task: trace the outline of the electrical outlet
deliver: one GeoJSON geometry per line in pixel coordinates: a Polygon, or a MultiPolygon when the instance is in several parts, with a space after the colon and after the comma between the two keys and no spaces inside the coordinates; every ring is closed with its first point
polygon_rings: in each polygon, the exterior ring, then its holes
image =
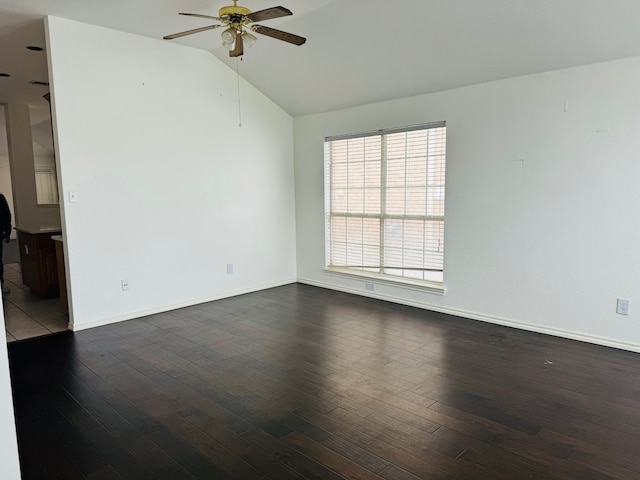
{"type": "Polygon", "coordinates": [[[618,314],[625,315],[629,315],[630,307],[630,299],[618,298],[617,301],[617,306],[616,313],[618,314]]]}
{"type": "Polygon", "coordinates": [[[375,288],[374,283],[367,282],[365,286],[366,290],[373,291],[374,291],[375,288]]]}
{"type": "Polygon", "coordinates": [[[121,285],[122,291],[128,291],[129,289],[129,283],[127,279],[122,279],[121,281],[121,285]]]}
{"type": "Polygon", "coordinates": [[[233,274],[234,268],[233,264],[231,263],[230,263],[226,265],[226,270],[228,275],[229,275],[233,274]]]}

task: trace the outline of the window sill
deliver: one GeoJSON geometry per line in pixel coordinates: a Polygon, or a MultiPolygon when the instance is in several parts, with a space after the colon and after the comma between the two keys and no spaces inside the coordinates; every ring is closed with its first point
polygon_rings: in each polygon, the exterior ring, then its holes
{"type": "Polygon", "coordinates": [[[438,295],[445,295],[446,289],[443,284],[431,282],[407,279],[400,277],[385,276],[364,272],[355,272],[352,270],[336,267],[325,267],[324,272],[329,275],[332,275],[365,281],[369,283],[374,283],[413,290],[417,291],[430,293],[438,295]]]}

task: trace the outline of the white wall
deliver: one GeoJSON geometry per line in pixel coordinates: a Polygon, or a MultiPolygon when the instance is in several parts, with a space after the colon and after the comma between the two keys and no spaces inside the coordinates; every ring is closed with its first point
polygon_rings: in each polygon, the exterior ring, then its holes
{"type": "Polygon", "coordinates": [[[246,82],[241,83],[242,127],[238,127],[238,102],[235,73],[209,53],[171,43],[52,17],[47,22],[51,86],[64,227],[73,325],[76,330],[231,295],[295,281],[295,227],[292,118],[246,82]],[[129,280],[130,291],[121,291],[121,279],[129,280]],[[77,193],[77,203],[69,203],[69,191],[77,193]],[[227,275],[226,264],[234,263],[234,274],[227,275]]]}
{"type": "MultiPolygon", "coordinates": [[[[11,175],[9,157],[7,156],[0,156],[0,191],[5,197],[9,206],[9,208],[12,214],[12,225],[15,225],[15,220],[13,200],[13,192],[11,180],[11,175]]],[[[11,238],[14,239],[17,237],[16,231],[12,229],[11,238]]],[[[0,132],[0,136],[2,136],[2,132],[0,132]]]]}
{"type": "MultiPolygon", "coordinates": [[[[20,480],[20,472],[15,423],[6,342],[0,342],[0,446],[0,479],[20,480]]],[[[13,213],[13,203],[10,174],[4,110],[4,105],[0,105],[0,193],[4,194],[13,213]]],[[[3,329],[5,324],[4,315],[4,308],[0,308],[1,325],[3,329]]],[[[11,237],[16,237],[14,232],[11,237]]]]}
{"type": "MultiPolygon", "coordinates": [[[[5,197],[12,213],[12,222],[14,222],[14,218],[13,193],[11,181],[10,163],[9,163],[5,116],[4,105],[0,103],[0,191],[5,197]]],[[[16,238],[16,233],[13,229],[11,236],[11,238],[16,238]]]]}
{"type": "Polygon", "coordinates": [[[294,123],[298,259],[299,281],[366,295],[364,282],[324,274],[323,141],[324,136],[446,120],[448,137],[445,249],[445,296],[441,296],[377,284],[373,295],[390,300],[489,321],[640,351],[640,162],[637,155],[640,150],[640,57],[505,80],[440,93],[364,106],[336,112],[295,118],[294,123]],[[631,316],[621,316],[615,313],[617,296],[631,299],[631,316]]]}
{"type": "MultiPolygon", "coordinates": [[[[20,471],[15,422],[8,361],[7,347],[6,342],[0,342],[0,447],[0,478],[8,480],[20,480],[20,471]]],[[[0,307],[0,324],[4,330],[4,309],[0,307]]]]}

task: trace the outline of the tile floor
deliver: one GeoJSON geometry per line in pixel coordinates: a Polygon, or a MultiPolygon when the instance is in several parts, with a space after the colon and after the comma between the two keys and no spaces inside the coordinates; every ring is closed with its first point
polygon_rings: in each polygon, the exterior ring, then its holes
{"type": "Polygon", "coordinates": [[[59,298],[43,299],[32,293],[28,287],[22,283],[20,264],[5,264],[5,285],[10,288],[11,292],[3,296],[3,302],[7,342],[32,338],[66,330],[68,326],[68,316],[61,307],[59,298]]]}

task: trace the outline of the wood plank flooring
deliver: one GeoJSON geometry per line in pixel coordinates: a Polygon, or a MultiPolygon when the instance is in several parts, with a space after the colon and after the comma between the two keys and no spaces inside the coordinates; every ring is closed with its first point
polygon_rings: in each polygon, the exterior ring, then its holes
{"type": "Polygon", "coordinates": [[[72,334],[68,332],[9,345],[23,479],[133,479],[137,480],[226,479],[380,479],[393,480],[434,479],[546,480],[640,479],[640,355],[453,317],[299,284],[295,284],[72,334]]]}

